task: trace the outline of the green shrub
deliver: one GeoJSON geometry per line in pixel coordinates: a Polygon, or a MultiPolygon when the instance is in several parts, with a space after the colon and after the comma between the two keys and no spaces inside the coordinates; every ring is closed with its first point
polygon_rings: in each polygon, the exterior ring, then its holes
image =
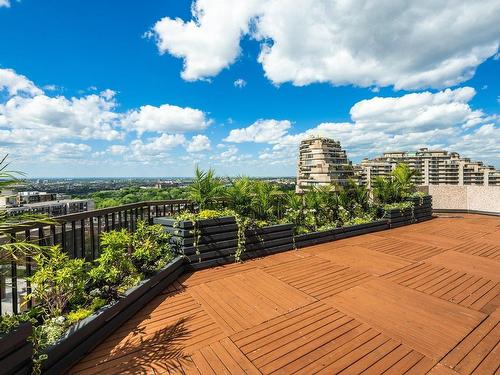
{"type": "Polygon", "coordinates": [[[173,258],[173,254],[170,242],[171,235],[165,232],[162,225],[149,225],[144,221],[138,221],[136,230],[132,235],[132,261],[136,269],[140,272],[146,275],[150,275],[162,268],[173,258]]]}
{"type": "Polygon", "coordinates": [[[84,259],[71,259],[63,252],[59,246],[53,246],[34,256],[33,259],[37,266],[34,274],[29,279],[32,285],[32,291],[28,297],[33,299],[39,303],[46,311],[49,316],[57,316],[62,314],[67,308],[84,303],[86,299],[85,289],[85,285],[87,281],[87,268],[84,259]]]}
{"type": "Polygon", "coordinates": [[[81,308],[79,309],[68,313],[66,317],[69,323],[72,324],[84,319],[89,316],[94,312],[94,310],[90,308],[81,308]]]}
{"type": "Polygon", "coordinates": [[[141,279],[132,262],[131,256],[132,250],[132,235],[124,229],[119,231],[106,232],[101,235],[101,253],[95,262],[95,266],[90,270],[89,274],[91,282],[91,288],[90,295],[93,297],[99,297],[110,301],[117,298],[124,291],[138,282],[141,279]]]}

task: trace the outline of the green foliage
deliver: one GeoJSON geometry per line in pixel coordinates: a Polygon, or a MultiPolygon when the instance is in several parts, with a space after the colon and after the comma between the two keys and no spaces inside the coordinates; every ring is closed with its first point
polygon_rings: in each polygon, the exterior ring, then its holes
{"type": "Polygon", "coordinates": [[[170,242],[171,235],[165,232],[162,225],[149,225],[144,221],[138,221],[136,230],[132,235],[131,246],[132,244],[132,262],[137,270],[145,275],[150,275],[162,268],[173,258],[173,254],[170,242]]]}
{"type": "Polygon", "coordinates": [[[188,189],[188,198],[196,203],[200,210],[214,208],[216,201],[223,196],[223,185],[221,179],[215,176],[215,172],[212,168],[205,172],[197,166],[195,170],[195,177],[188,189]]]}
{"type": "Polygon", "coordinates": [[[36,255],[32,258],[37,266],[35,274],[29,278],[32,284],[32,291],[28,298],[32,298],[39,303],[46,311],[48,315],[53,316],[61,315],[68,306],[78,305],[86,300],[86,295],[84,291],[85,284],[87,280],[87,273],[85,261],[82,259],[71,259],[63,252],[59,246],[53,246],[36,255]]]}
{"type": "Polygon", "coordinates": [[[383,209],[385,212],[393,210],[397,210],[396,209],[401,211],[410,209],[414,207],[414,203],[410,201],[404,201],[402,202],[392,203],[383,205],[383,209]]]}
{"type": "Polygon", "coordinates": [[[415,185],[413,181],[419,174],[417,170],[410,168],[407,164],[401,163],[396,166],[392,173],[392,179],[397,185],[400,191],[401,197],[406,197],[413,193],[415,189],[415,185]]]}
{"type": "Polygon", "coordinates": [[[202,210],[198,212],[190,212],[188,211],[182,212],[174,216],[177,222],[185,221],[189,221],[196,222],[202,220],[217,218],[229,216],[235,216],[236,214],[235,212],[229,209],[225,209],[221,210],[202,210]]]}
{"type": "Polygon", "coordinates": [[[130,233],[123,229],[119,231],[104,232],[101,236],[101,253],[98,259],[96,259],[96,266],[91,269],[89,273],[90,279],[94,288],[91,292],[92,297],[98,296],[109,301],[118,298],[119,294],[138,281],[139,276],[132,262],[131,256],[132,250],[132,237],[130,233]]]}
{"type": "Polygon", "coordinates": [[[0,337],[16,329],[21,324],[26,322],[30,322],[35,323],[37,314],[39,313],[37,309],[32,309],[32,310],[15,315],[9,314],[0,315],[0,337]]]}
{"type": "Polygon", "coordinates": [[[80,309],[73,311],[69,312],[66,317],[69,323],[72,324],[84,319],[92,314],[94,310],[90,308],[80,308],[80,309]]]}
{"type": "Polygon", "coordinates": [[[401,202],[405,197],[409,197],[415,190],[414,178],[418,176],[418,172],[414,169],[411,169],[407,164],[398,164],[391,174],[390,178],[377,177],[373,183],[374,191],[374,196],[377,201],[382,204],[389,204],[401,202]]]}
{"type": "Polygon", "coordinates": [[[228,208],[236,212],[238,215],[247,217],[251,216],[252,212],[252,201],[253,189],[254,185],[252,181],[247,177],[242,177],[237,179],[230,181],[230,185],[225,191],[224,196],[228,202],[228,208]]]}

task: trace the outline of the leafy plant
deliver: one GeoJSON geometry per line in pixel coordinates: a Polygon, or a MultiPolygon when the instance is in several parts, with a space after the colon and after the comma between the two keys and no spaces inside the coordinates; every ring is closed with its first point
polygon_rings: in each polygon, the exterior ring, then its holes
{"type": "Polygon", "coordinates": [[[46,249],[38,254],[34,255],[33,259],[37,267],[33,275],[29,279],[32,284],[32,292],[28,295],[28,299],[32,299],[38,302],[45,310],[49,316],[60,316],[68,307],[68,305],[73,306],[83,303],[86,299],[84,288],[87,281],[87,271],[84,259],[70,259],[67,254],[63,252],[59,246],[53,246],[46,249]]]}
{"type": "Polygon", "coordinates": [[[222,197],[223,193],[223,185],[221,179],[215,176],[215,172],[212,168],[205,172],[197,166],[195,170],[195,176],[193,181],[188,190],[188,198],[195,202],[201,210],[213,208],[217,199],[222,197]]]}
{"type": "Polygon", "coordinates": [[[89,273],[92,289],[90,292],[92,297],[100,297],[110,301],[117,298],[124,291],[138,282],[140,278],[132,262],[131,256],[132,250],[132,236],[126,230],[104,232],[101,237],[101,253],[98,259],[96,259],[96,266],[91,269],[89,273]]]}
{"type": "Polygon", "coordinates": [[[242,177],[237,179],[230,181],[230,185],[225,191],[224,195],[228,202],[228,208],[234,211],[241,216],[250,216],[252,212],[252,206],[253,184],[251,180],[247,177],[242,177]]]}
{"type": "Polygon", "coordinates": [[[402,197],[406,197],[410,195],[415,190],[415,186],[414,181],[415,177],[419,176],[419,172],[417,170],[410,168],[407,164],[401,163],[396,166],[391,175],[393,180],[397,185],[399,189],[400,193],[402,197]]]}
{"type": "Polygon", "coordinates": [[[149,225],[144,221],[138,221],[136,230],[132,235],[131,243],[132,247],[132,262],[136,269],[146,275],[150,275],[162,268],[173,258],[173,254],[170,242],[171,235],[165,232],[162,225],[149,225]]]}
{"type": "Polygon", "coordinates": [[[36,323],[36,318],[39,314],[39,309],[32,309],[25,312],[18,314],[8,314],[0,315],[0,336],[5,335],[14,330],[18,328],[22,323],[29,322],[36,323]]]}

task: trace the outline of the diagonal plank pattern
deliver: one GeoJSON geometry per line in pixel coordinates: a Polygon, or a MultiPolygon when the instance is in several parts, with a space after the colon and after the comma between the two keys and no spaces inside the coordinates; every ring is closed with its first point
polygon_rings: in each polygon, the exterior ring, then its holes
{"type": "Polygon", "coordinates": [[[84,358],[71,372],[77,374],[336,374],[497,374],[500,370],[500,323],[499,248],[496,242],[500,235],[500,218],[471,215],[454,215],[392,230],[360,236],[265,257],[182,275],[179,279],[84,358]]]}

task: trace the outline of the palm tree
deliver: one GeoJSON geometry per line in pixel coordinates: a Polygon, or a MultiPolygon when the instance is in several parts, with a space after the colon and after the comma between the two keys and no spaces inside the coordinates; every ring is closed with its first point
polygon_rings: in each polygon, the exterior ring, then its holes
{"type": "Polygon", "coordinates": [[[401,201],[401,192],[398,185],[392,179],[384,178],[379,176],[374,179],[373,185],[373,189],[374,197],[379,203],[383,204],[387,204],[396,203],[401,201]]]}
{"type": "Polygon", "coordinates": [[[215,172],[212,168],[207,171],[201,170],[198,166],[196,166],[195,173],[195,177],[193,183],[189,186],[188,193],[188,198],[197,203],[200,210],[212,208],[217,199],[222,197],[223,193],[223,185],[221,179],[215,176],[215,172]]]}
{"type": "Polygon", "coordinates": [[[414,169],[409,167],[407,164],[402,163],[397,165],[395,169],[392,171],[391,176],[393,180],[398,186],[400,190],[402,197],[406,197],[414,191],[415,187],[414,181],[414,177],[419,176],[419,172],[414,169]]]}
{"type": "Polygon", "coordinates": [[[252,201],[252,210],[255,219],[261,220],[272,221],[277,218],[279,198],[281,200],[282,193],[275,185],[261,181],[253,182],[252,201]]]}
{"type": "Polygon", "coordinates": [[[228,207],[237,213],[241,216],[249,216],[251,211],[252,195],[252,191],[253,187],[252,182],[248,177],[241,177],[234,180],[230,180],[230,186],[226,190],[224,194],[228,201],[228,207]]]}

